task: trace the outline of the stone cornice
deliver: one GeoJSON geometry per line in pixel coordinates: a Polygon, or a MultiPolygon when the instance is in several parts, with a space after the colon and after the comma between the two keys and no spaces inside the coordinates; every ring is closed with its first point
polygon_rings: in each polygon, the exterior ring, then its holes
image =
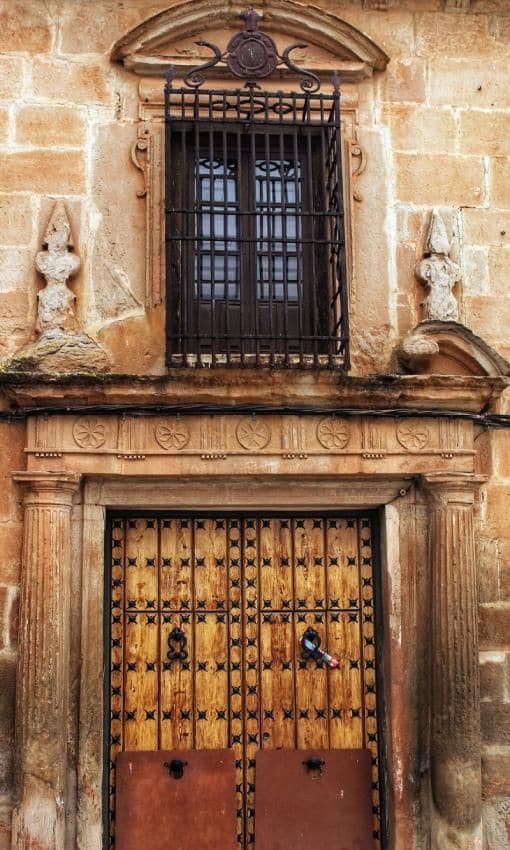
{"type": "Polygon", "coordinates": [[[507,377],[416,375],[390,375],[355,377],[327,371],[322,372],[290,370],[221,370],[192,369],[173,371],[165,376],[117,375],[74,375],[53,377],[39,374],[0,373],[0,411],[15,413],[25,408],[58,408],[62,410],[114,405],[141,407],[205,405],[233,408],[264,407],[308,408],[326,411],[336,409],[372,411],[394,409],[408,409],[478,413],[492,409],[510,381],[507,377]]]}

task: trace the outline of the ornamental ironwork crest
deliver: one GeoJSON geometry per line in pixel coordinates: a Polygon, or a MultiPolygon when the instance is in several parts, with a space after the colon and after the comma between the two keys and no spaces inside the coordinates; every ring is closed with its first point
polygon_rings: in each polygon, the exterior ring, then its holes
{"type": "MultiPolygon", "coordinates": [[[[190,70],[184,77],[184,84],[193,88],[199,88],[206,80],[205,71],[221,63],[228,67],[232,75],[246,80],[245,86],[249,88],[258,88],[257,80],[268,77],[280,68],[286,68],[300,76],[300,88],[306,92],[317,92],[320,87],[320,78],[313,72],[303,69],[293,62],[290,55],[293,50],[307,48],[307,44],[299,42],[286,47],[280,54],[273,38],[257,29],[262,16],[256,11],[250,8],[240,13],[240,18],[245,21],[245,28],[232,37],[224,51],[214,44],[205,40],[197,40],[196,45],[211,49],[213,55],[210,59],[190,70]]],[[[171,66],[166,74],[169,84],[174,77],[175,69],[171,66]]]]}

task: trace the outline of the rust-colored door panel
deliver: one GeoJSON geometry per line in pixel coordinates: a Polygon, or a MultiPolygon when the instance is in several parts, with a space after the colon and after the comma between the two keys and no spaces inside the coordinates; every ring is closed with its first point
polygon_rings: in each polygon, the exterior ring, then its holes
{"type": "Polygon", "coordinates": [[[371,756],[368,750],[356,749],[352,750],[329,750],[260,751],[256,758],[255,839],[256,850],[368,850],[373,850],[371,784],[371,756]]]}
{"type": "Polygon", "coordinates": [[[220,850],[237,850],[236,837],[236,801],[234,755],[233,750],[223,750],[132,752],[118,753],[117,765],[116,850],[220,850]]]}

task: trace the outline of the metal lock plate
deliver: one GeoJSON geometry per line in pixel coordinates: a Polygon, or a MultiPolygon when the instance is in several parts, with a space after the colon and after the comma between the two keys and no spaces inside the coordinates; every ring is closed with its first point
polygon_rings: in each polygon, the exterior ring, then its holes
{"type": "Polygon", "coordinates": [[[310,850],[315,847],[324,850],[373,850],[371,784],[371,756],[369,750],[261,750],[256,757],[256,794],[255,817],[256,850],[310,850]]]}
{"type": "Polygon", "coordinates": [[[120,753],[117,758],[117,795],[115,841],[116,850],[194,850],[236,850],[236,801],[234,755],[233,750],[222,750],[127,752],[120,753]]]}

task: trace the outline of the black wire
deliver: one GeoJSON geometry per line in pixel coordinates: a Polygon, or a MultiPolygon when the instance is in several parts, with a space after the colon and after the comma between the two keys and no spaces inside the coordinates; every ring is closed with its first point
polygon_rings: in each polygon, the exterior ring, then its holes
{"type": "Polygon", "coordinates": [[[133,415],[185,414],[190,415],[215,414],[236,415],[280,414],[301,415],[327,415],[347,417],[358,416],[397,418],[422,417],[427,418],[452,418],[469,420],[489,428],[510,427],[510,414],[476,413],[457,410],[406,408],[365,409],[361,408],[336,408],[300,405],[220,405],[196,403],[194,404],[98,404],[35,406],[25,406],[9,411],[0,411],[0,420],[21,420],[33,415],[58,415],[62,414],[89,415],[118,413],[133,415]]]}

